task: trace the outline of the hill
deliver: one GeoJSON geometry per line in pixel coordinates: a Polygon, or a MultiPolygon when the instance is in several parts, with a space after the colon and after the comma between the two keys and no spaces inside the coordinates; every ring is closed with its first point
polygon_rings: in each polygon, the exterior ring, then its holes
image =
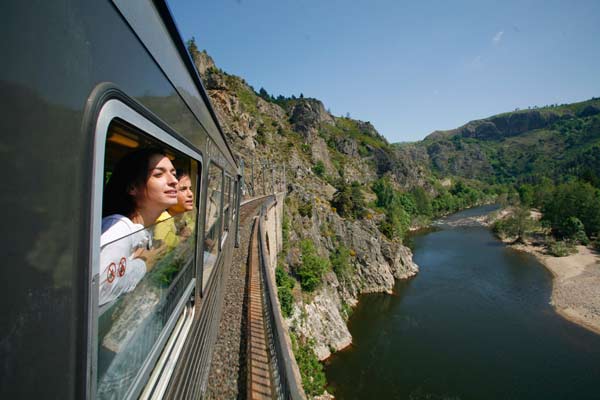
{"type": "Polygon", "coordinates": [[[483,180],[489,183],[507,183],[534,182],[545,176],[557,180],[567,175],[600,177],[600,99],[596,98],[582,102],[505,113],[480,120],[472,121],[456,129],[434,132],[416,145],[426,152],[429,158],[428,165],[436,175],[443,176],[451,175],[483,180]]]}

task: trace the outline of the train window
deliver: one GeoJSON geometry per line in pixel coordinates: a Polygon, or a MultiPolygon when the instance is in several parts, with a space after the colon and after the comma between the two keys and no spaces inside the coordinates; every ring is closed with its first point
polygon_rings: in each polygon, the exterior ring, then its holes
{"type": "Polygon", "coordinates": [[[222,202],[223,170],[216,165],[211,163],[208,169],[207,190],[206,210],[204,240],[203,286],[203,291],[216,264],[219,248],[218,242],[220,237],[222,202]]]}
{"type": "Polygon", "coordinates": [[[229,231],[230,211],[231,193],[231,189],[230,185],[231,179],[227,174],[225,177],[224,200],[224,217],[223,221],[224,227],[224,232],[229,231]]]}
{"type": "Polygon", "coordinates": [[[232,214],[232,221],[234,221],[236,217],[237,213],[237,195],[238,197],[237,189],[238,181],[233,181],[233,189],[232,214]]]}
{"type": "MultiPolygon", "coordinates": [[[[94,267],[94,279],[97,283],[97,301],[96,395],[97,399],[120,398],[135,395],[161,351],[194,286],[197,214],[201,164],[185,152],[183,145],[171,146],[157,139],[158,133],[149,134],[131,123],[114,118],[108,126],[105,143],[102,212],[99,260],[94,267]]],[[[165,139],[172,138],[160,130],[165,139]]]]}
{"type": "Polygon", "coordinates": [[[235,199],[234,180],[231,177],[229,181],[230,191],[231,206],[232,212],[231,210],[230,217],[231,221],[233,221],[235,213],[236,204],[235,199]]]}

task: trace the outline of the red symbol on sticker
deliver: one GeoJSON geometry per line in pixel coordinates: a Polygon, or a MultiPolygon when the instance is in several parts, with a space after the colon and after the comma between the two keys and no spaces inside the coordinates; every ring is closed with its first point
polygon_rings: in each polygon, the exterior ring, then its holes
{"type": "Polygon", "coordinates": [[[126,271],[126,258],[124,257],[122,257],[119,263],[118,275],[119,277],[123,277],[126,271]]]}
{"type": "Polygon", "coordinates": [[[112,283],[114,281],[116,274],[116,265],[113,261],[109,266],[108,269],[107,274],[107,279],[108,283],[112,283]]]}

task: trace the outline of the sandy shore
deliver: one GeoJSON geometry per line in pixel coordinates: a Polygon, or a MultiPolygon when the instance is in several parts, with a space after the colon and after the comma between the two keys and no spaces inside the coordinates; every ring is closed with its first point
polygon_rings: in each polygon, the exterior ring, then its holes
{"type": "Polygon", "coordinates": [[[510,246],[516,249],[527,252],[535,256],[553,275],[553,286],[551,303],[557,312],[565,318],[586,328],[600,334],[600,253],[584,246],[577,246],[577,253],[566,257],[555,257],[545,254],[542,246],[516,244],[510,246]]]}

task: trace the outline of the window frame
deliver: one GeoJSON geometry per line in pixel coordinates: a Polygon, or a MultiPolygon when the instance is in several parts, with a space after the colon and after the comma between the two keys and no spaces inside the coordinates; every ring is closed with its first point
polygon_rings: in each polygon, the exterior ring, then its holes
{"type": "MultiPolygon", "coordinates": [[[[97,399],[98,328],[99,308],[99,275],[95,272],[100,270],[100,245],[102,214],[102,202],[104,187],[104,174],[107,137],[111,123],[116,119],[123,121],[151,139],[158,141],[192,159],[197,162],[197,185],[196,192],[200,194],[203,183],[202,176],[205,167],[202,153],[179,140],[175,131],[169,132],[153,121],[162,122],[147,110],[128,99],[136,109],[126,103],[120,98],[111,97],[101,104],[93,129],[93,149],[91,222],[90,227],[91,231],[89,247],[90,251],[90,262],[88,266],[88,302],[87,313],[88,335],[86,377],[91,399],[97,399]]],[[[197,213],[195,230],[196,234],[194,276],[187,286],[150,352],[148,354],[138,374],[126,395],[127,399],[137,398],[142,392],[149,381],[153,370],[190,298],[198,283],[198,235],[200,218],[197,213]]],[[[198,209],[202,204],[202,199],[197,198],[198,209]]]]}

